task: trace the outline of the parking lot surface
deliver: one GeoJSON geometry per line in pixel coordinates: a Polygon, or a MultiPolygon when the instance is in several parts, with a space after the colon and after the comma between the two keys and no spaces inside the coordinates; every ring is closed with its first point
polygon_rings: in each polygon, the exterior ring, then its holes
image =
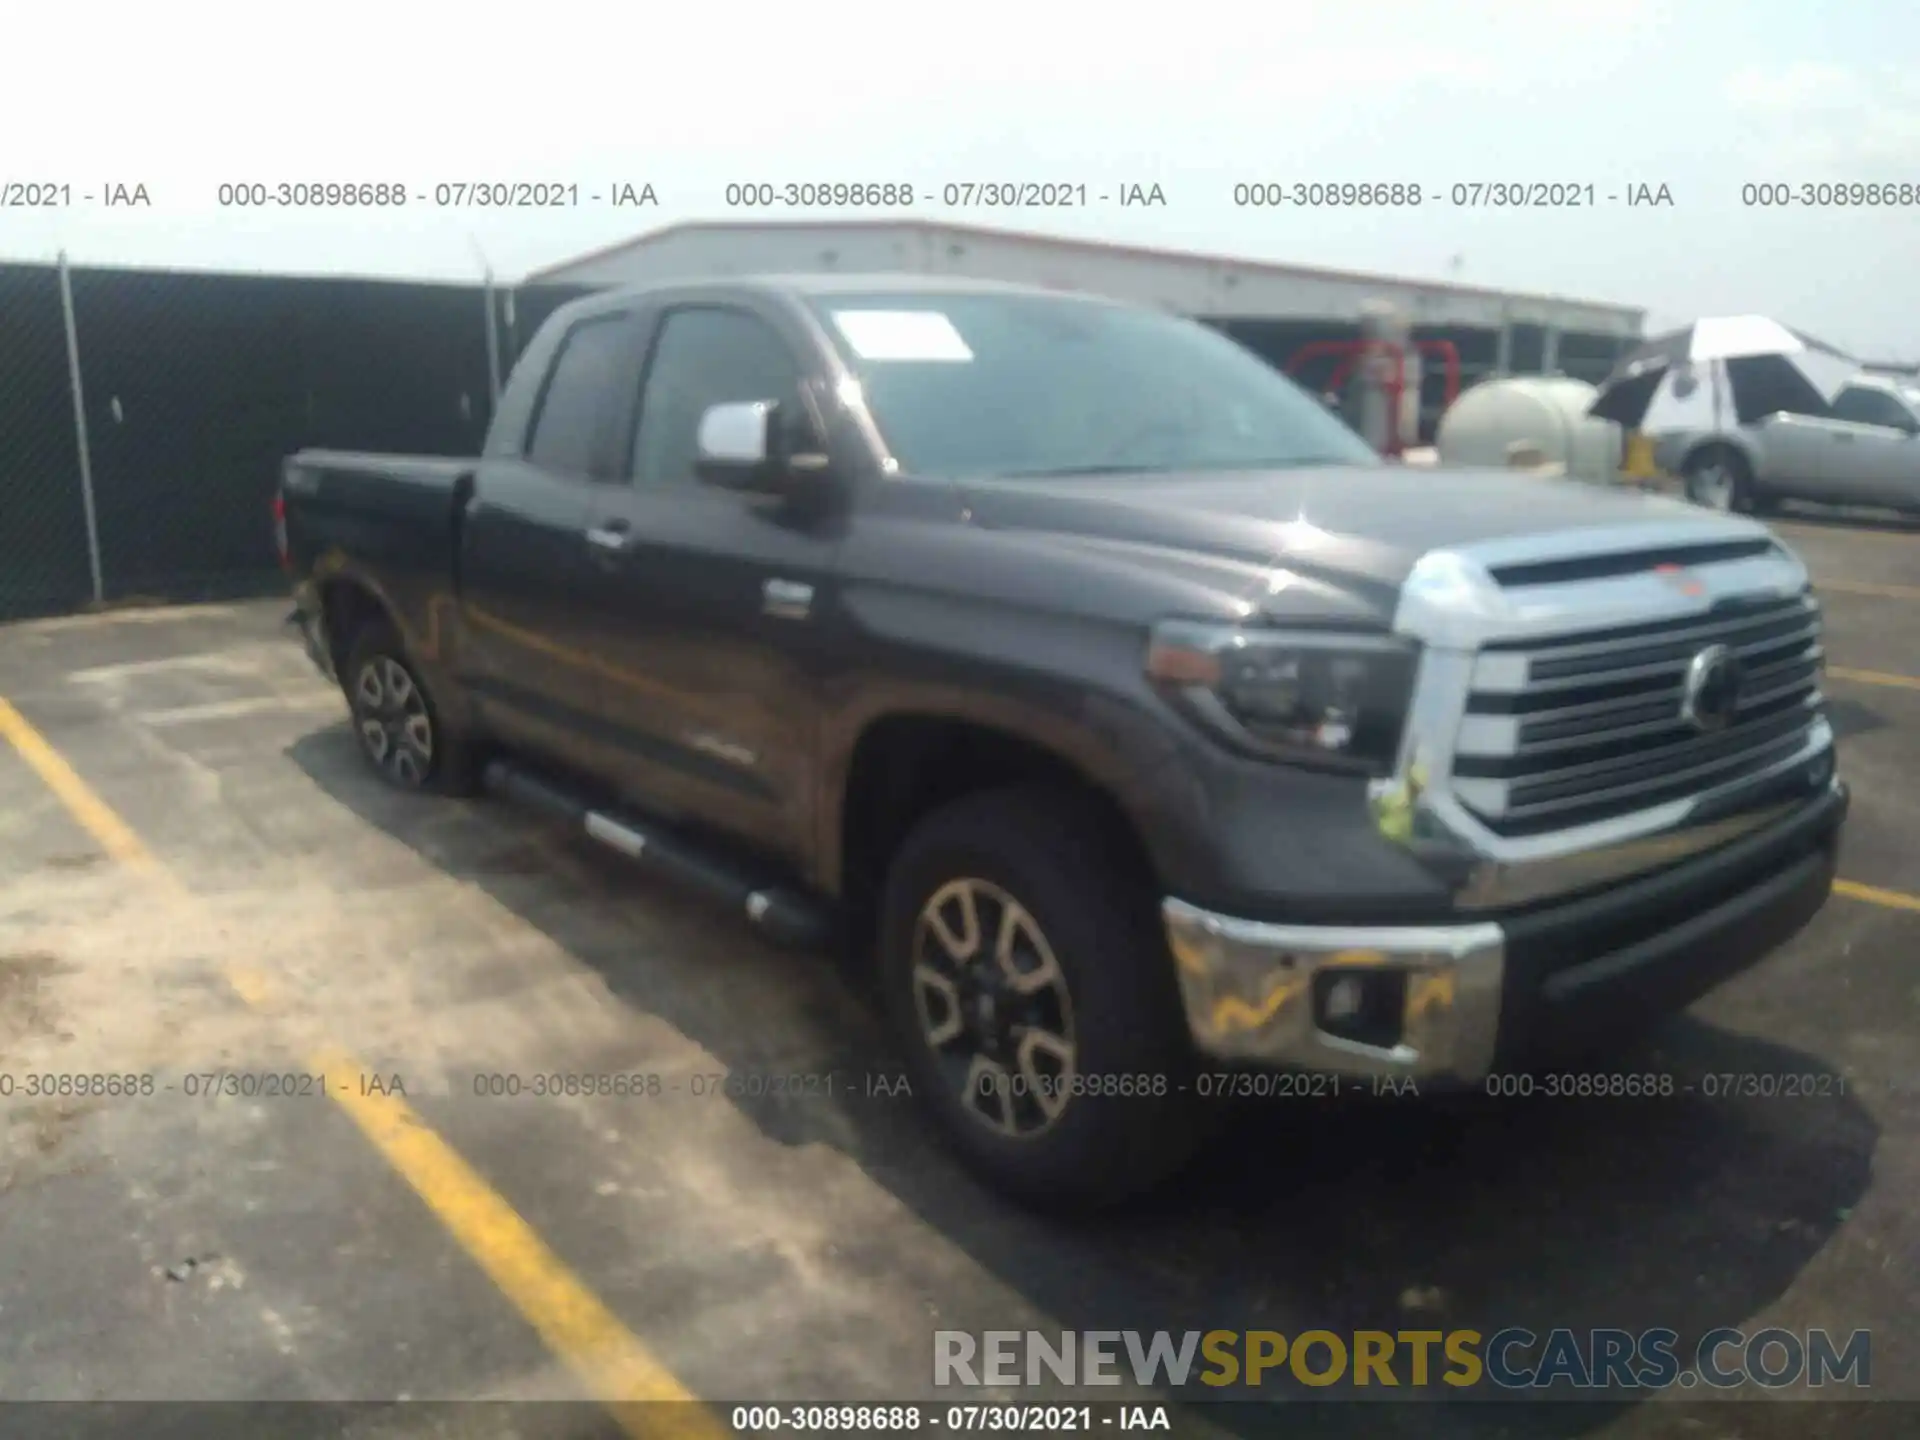
{"type": "MultiPolygon", "coordinates": [[[[1813,569],[1830,618],[1829,692],[1855,799],[1838,896],[1792,945],[1612,1063],[1625,1072],[1838,1076],[1819,1096],[1643,1100],[1341,1099],[1246,1106],[1199,1171],[1145,1211],[1074,1226],[1025,1216],[976,1187],[924,1130],[876,1024],[828,960],[771,952],[735,923],[502,805],[397,795],[362,768],[337,694],[312,672],[273,603],[125,612],[0,629],[0,1231],[0,1396],[10,1400],[933,1399],[933,1331],[1625,1327],[1873,1330],[1873,1402],[1829,1425],[1852,1434],[1920,1399],[1911,1323],[1920,1307],[1920,769],[1920,530],[1799,515],[1779,526],[1813,569]],[[532,1094],[551,1077],[625,1076],[632,1094],[532,1094]],[[31,1094],[59,1076],[115,1076],[114,1093],[31,1094]]],[[[1477,1407],[1347,1404],[1349,1434],[1618,1436],[1821,1433],[1809,1408],[1786,1400],[1716,1428],[1667,1396],[1632,1404],[1564,1403],[1518,1427],[1477,1407]]]]}

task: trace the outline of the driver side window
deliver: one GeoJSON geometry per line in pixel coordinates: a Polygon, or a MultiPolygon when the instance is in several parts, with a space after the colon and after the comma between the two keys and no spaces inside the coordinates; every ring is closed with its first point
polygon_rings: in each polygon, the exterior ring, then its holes
{"type": "Polygon", "coordinates": [[[789,418],[800,408],[801,370],[785,341],[764,320],[743,311],[713,307],[672,310],[664,317],[647,371],[631,469],[636,486],[694,483],[698,428],[705,411],[718,404],[776,400],[789,418]]]}

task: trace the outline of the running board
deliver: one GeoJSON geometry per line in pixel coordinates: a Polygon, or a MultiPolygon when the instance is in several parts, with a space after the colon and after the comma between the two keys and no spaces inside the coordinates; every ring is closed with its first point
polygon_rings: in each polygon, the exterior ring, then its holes
{"type": "Polygon", "coordinates": [[[820,902],[789,890],[761,885],[732,861],[661,826],[594,807],[571,791],[502,759],[488,764],[482,778],[486,790],[579,829],[587,836],[673,882],[701,892],[746,916],[753,926],[776,945],[811,949],[823,943],[830,931],[827,910],[820,902]]]}

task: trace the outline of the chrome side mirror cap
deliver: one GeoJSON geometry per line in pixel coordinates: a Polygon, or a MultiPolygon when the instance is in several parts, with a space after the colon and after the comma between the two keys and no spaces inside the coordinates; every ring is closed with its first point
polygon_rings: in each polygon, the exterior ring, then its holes
{"type": "Polygon", "coordinates": [[[704,477],[709,470],[734,473],[759,469],[768,463],[771,453],[772,419],[777,406],[771,400],[720,404],[708,408],[701,417],[697,433],[697,461],[704,477]]]}
{"type": "Polygon", "coordinates": [[[776,401],[729,402],[710,407],[702,415],[696,434],[696,475],[708,484],[737,491],[791,496],[818,495],[833,486],[829,456],[813,442],[799,452],[791,449],[796,428],[806,433],[810,427],[794,425],[776,401]]]}

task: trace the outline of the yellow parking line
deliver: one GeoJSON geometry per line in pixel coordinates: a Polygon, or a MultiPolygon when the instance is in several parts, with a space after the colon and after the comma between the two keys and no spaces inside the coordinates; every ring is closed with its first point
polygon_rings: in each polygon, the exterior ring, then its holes
{"type": "Polygon", "coordinates": [[[1827,678],[1861,684],[1920,690],[1920,677],[1868,670],[1829,666],[1824,673],[1827,678]]]}
{"type": "Polygon", "coordinates": [[[76,819],[113,859],[143,870],[154,869],[153,858],[137,835],[94,793],[61,756],[4,698],[0,698],[0,735],[6,739],[76,819]]]}
{"type": "Polygon", "coordinates": [[[1908,600],[1920,600],[1920,587],[1880,583],[1825,580],[1816,579],[1813,584],[1816,591],[1908,600]]]}
{"type": "Polygon", "coordinates": [[[1920,913],[1920,896],[1844,880],[1836,880],[1833,887],[1833,893],[1856,900],[1888,908],[1920,913]]]}
{"type": "MultiPolygon", "coordinates": [[[[403,1100],[390,1094],[362,1095],[360,1077],[374,1072],[340,1048],[323,1045],[309,1060],[310,1068],[329,1077],[328,1093],[534,1329],[631,1436],[719,1437],[727,1432],[682,1384],[543,1241],[535,1229],[403,1100]],[[682,1402],[650,1409],[652,1402],[682,1402]]],[[[0,698],[0,733],[109,855],[183,895],[184,884],[154,856],[141,839],[11,704],[0,698]]],[[[256,1012],[272,1013],[276,995],[269,976],[237,965],[226,976],[235,993],[256,1012]]]]}
{"type": "MultiPolygon", "coordinates": [[[[567,1361],[595,1395],[618,1409],[649,1401],[692,1401],[693,1396],[545,1244],[537,1232],[402,1100],[390,1095],[360,1093],[366,1069],[343,1052],[323,1048],[309,1063],[329,1079],[329,1091],[391,1165],[420,1194],[499,1289],[511,1299],[553,1352],[567,1361]]],[[[630,1424],[632,1433],[659,1434],[664,1427],[690,1436],[722,1433],[708,1414],[677,1409],[661,1413],[684,1423],[674,1426],[630,1424]]],[[[651,1418],[634,1411],[624,1417],[637,1422],[651,1418]]]]}
{"type": "MultiPolygon", "coordinates": [[[[342,1049],[323,1045],[309,1059],[310,1068],[329,1077],[328,1093],[546,1343],[575,1373],[629,1435],[711,1439],[727,1432],[670,1371],[545,1243],[536,1230],[402,1099],[390,1094],[362,1094],[361,1076],[374,1072],[342,1049]],[[650,1402],[682,1402],[651,1409],[650,1402]]],[[[155,858],[139,837],[8,702],[0,697],[0,732],[85,829],[115,858],[186,894],[181,882],[155,858]]],[[[272,980],[257,970],[235,965],[226,976],[235,993],[256,1012],[271,1013],[276,1003],[272,980]]],[[[1877,906],[1920,913],[1920,897],[1839,879],[1833,893],[1877,906]]],[[[1920,689],[1920,679],[1890,678],[1920,689]]]]}

